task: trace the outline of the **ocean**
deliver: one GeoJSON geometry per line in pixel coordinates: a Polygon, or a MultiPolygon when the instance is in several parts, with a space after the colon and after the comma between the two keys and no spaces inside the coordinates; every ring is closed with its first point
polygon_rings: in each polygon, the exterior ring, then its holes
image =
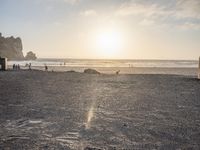
{"type": "Polygon", "coordinates": [[[47,65],[50,71],[68,71],[72,70],[80,72],[87,68],[93,68],[103,73],[115,73],[115,71],[120,70],[121,73],[128,74],[142,73],[143,74],[168,74],[189,75],[196,75],[197,72],[198,62],[197,60],[113,60],[81,59],[38,59],[35,61],[9,61],[8,64],[10,68],[11,68],[13,64],[19,64],[22,68],[26,69],[25,65],[31,63],[33,69],[37,69],[42,70],[44,69],[44,65],[47,65]]]}

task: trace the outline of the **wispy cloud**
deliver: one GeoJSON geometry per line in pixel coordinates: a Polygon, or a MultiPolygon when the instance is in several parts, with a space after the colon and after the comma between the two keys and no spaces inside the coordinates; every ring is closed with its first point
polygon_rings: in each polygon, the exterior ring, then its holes
{"type": "Polygon", "coordinates": [[[79,0],[35,0],[37,4],[38,3],[52,2],[62,2],[70,4],[75,4],[81,1],[79,0]]]}
{"type": "Polygon", "coordinates": [[[80,0],[62,0],[67,3],[74,4],[78,3],[80,0]]]}
{"type": "Polygon", "coordinates": [[[164,7],[159,6],[156,4],[152,4],[148,5],[137,3],[133,3],[127,4],[128,3],[124,4],[116,11],[117,16],[118,15],[123,16],[138,15],[141,15],[145,17],[153,17],[157,16],[157,17],[165,15],[169,15],[173,13],[172,11],[166,11],[164,7]]]}
{"type": "Polygon", "coordinates": [[[200,0],[177,0],[176,9],[175,13],[176,12],[175,16],[176,14],[176,17],[185,18],[189,18],[200,19],[200,0]]]}
{"type": "Polygon", "coordinates": [[[155,22],[153,20],[145,19],[143,20],[142,20],[139,24],[143,26],[150,26],[155,24],[155,22]]]}
{"type": "Polygon", "coordinates": [[[185,23],[180,25],[177,27],[183,30],[190,30],[188,29],[200,30],[200,24],[190,23],[192,22],[187,22],[185,23]]]}
{"type": "Polygon", "coordinates": [[[89,10],[86,10],[80,13],[81,15],[86,17],[91,16],[96,16],[97,14],[97,12],[96,11],[92,9],[87,9],[89,10]]]}
{"type": "Polygon", "coordinates": [[[119,7],[116,11],[116,15],[122,17],[126,16],[140,17],[141,19],[140,25],[153,25],[153,22],[167,23],[171,24],[174,22],[181,22],[179,23],[181,27],[184,26],[189,28],[198,29],[199,24],[200,20],[200,0],[175,0],[170,2],[173,2],[173,5],[166,5],[160,1],[154,1],[156,0],[148,1],[142,1],[144,0],[139,1],[131,0],[133,1],[126,2],[119,7]]]}

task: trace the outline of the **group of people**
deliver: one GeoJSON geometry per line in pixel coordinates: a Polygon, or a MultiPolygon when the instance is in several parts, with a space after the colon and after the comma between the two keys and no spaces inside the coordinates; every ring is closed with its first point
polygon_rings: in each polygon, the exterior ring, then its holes
{"type": "MultiPolygon", "coordinates": [[[[19,64],[13,64],[13,70],[20,70],[21,68],[19,64]]],[[[29,68],[30,71],[31,69],[31,63],[27,64],[24,66],[29,68]]]]}
{"type": "Polygon", "coordinates": [[[13,70],[20,70],[20,65],[18,64],[13,64],[13,70]]]}
{"type": "MultiPolygon", "coordinates": [[[[13,64],[13,70],[20,70],[20,65],[18,64],[13,64]]],[[[29,70],[33,69],[31,68],[32,64],[31,63],[27,63],[26,62],[25,67],[28,67],[29,70]]],[[[44,65],[45,71],[48,71],[48,66],[46,64],[44,65]]]]}

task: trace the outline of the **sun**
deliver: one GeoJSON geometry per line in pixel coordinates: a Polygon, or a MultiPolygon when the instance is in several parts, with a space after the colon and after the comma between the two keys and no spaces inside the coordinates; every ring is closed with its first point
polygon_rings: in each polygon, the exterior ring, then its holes
{"type": "Polygon", "coordinates": [[[97,49],[99,54],[104,57],[108,57],[110,58],[114,57],[118,55],[120,50],[122,46],[122,41],[121,34],[119,32],[115,31],[103,31],[105,32],[101,32],[97,34],[96,43],[97,49]]]}

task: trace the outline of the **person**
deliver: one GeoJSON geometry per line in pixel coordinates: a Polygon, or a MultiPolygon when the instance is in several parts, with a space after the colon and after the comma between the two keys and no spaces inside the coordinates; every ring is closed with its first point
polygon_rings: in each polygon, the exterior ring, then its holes
{"type": "Polygon", "coordinates": [[[18,63],[17,68],[19,71],[20,69],[20,65],[18,63]]]}
{"type": "Polygon", "coordinates": [[[13,70],[15,70],[15,64],[13,64],[13,70]]]}
{"type": "Polygon", "coordinates": [[[120,70],[116,71],[116,72],[117,76],[120,72],[120,70]]]}
{"type": "Polygon", "coordinates": [[[48,71],[48,67],[45,63],[45,71],[48,71]]]}
{"type": "Polygon", "coordinates": [[[29,70],[31,70],[31,63],[29,63],[29,70]]]}

